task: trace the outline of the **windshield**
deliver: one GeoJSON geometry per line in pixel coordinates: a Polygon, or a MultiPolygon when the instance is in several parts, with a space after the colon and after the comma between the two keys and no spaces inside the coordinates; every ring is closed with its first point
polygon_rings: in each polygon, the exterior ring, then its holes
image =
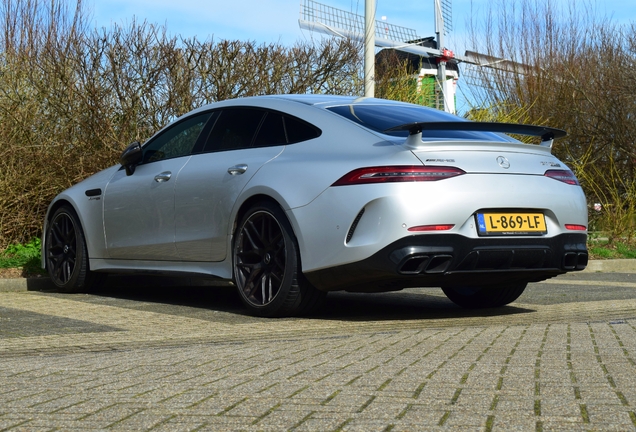
{"type": "MultiPolygon", "coordinates": [[[[460,117],[441,111],[425,107],[405,105],[370,105],[353,104],[330,107],[327,109],[374,131],[397,137],[408,137],[408,131],[383,132],[387,129],[412,122],[430,122],[469,121],[460,117]]],[[[516,141],[509,137],[498,133],[444,130],[425,131],[422,132],[423,139],[432,138],[498,141],[516,141]]]]}

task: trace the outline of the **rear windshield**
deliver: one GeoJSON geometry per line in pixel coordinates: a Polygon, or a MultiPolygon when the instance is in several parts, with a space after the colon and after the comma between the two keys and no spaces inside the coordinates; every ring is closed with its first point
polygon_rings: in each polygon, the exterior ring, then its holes
{"type": "MultiPolygon", "coordinates": [[[[348,105],[334,106],[327,109],[376,132],[384,133],[392,136],[403,137],[409,136],[407,131],[383,132],[387,129],[408,123],[423,122],[468,121],[452,114],[426,107],[403,105],[369,105],[354,104],[348,105]]],[[[498,141],[515,141],[511,138],[500,133],[443,130],[427,131],[422,132],[423,138],[432,138],[498,141]]]]}

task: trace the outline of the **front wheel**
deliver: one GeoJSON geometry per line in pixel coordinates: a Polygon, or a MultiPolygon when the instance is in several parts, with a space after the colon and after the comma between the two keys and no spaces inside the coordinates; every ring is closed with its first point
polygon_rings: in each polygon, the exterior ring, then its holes
{"type": "Polygon", "coordinates": [[[473,309],[490,308],[498,307],[506,305],[516,300],[524,291],[528,283],[518,283],[509,285],[488,287],[443,287],[442,289],[446,296],[453,302],[461,307],[473,309]]]}
{"type": "Polygon", "coordinates": [[[237,228],[233,248],[234,279],[242,300],[252,314],[259,316],[276,317],[296,315],[308,312],[317,307],[327,295],[313,287],[304,277],[301,272],[300,259],[297,242],[290,224],[282,210],[276,204],[269,202],[262,202],[250,208],[242,218],[237,228]]]}
{"type": "Polygon", "coordinates": [[[46,237],[45,258],[46,268],[51,279],[60,292],[65,292],[69,293],[86,291],[103,279],[103,276],[90,271],[85,238],[78,218],[74,210],[68,206],[63,206],[55,211],[47,227],[46,237]]]}

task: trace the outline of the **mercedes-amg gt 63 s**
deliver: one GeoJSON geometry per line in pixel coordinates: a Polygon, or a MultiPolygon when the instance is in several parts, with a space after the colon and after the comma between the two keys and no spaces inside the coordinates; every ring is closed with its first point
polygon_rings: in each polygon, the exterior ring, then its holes
{"type": "Polygon", "coordinates": [[[233,281],[250,313],[268,317],[304,314],[318,307],[328,291],[382,292],[412,287],[441,287],[450,300],[466,308],[500,307],[516,300],[530,283],[586,268],[587,207],[583,191],[571,170],[551,154],[552,140],[566,135],[562,130],[540,126],[471,122],[456,116],[421,106],[379,99],[316,95],[284,95],[235,99],[203,106],[175,120],[143,144],[133,142],[121,155],[120,164],[100,172],[59,194],[51,203],[44,222],[43,265],[60,291],[73,292],[89,289],[109,273],[156,274],[198,276],[233,281]],[[535,136],[536,144],[524,143],[506,134],[535,136]]]}

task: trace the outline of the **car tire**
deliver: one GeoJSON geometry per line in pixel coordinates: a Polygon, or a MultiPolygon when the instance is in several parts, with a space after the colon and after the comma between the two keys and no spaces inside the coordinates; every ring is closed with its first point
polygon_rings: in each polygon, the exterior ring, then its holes
{"type": "Polygon", "coordinates": [[[45,253],[45,265],[51,280],[60,292],[72,293],[79,292],[84,292],[99,285],[106,276],[90,271],[85,237],[78,217],[73,209],[69,206],[62,206],[55,211],[47,226],[45,253]]]}
{"type": "Polygon", "coordinates": [[[462,307],[471,309],[492,308],[504,306],[516,300],[524,291],[528,283],[518,283],[509,285],[490,287],[443,287],[442,289],[446,296],[454,303],[462,307]]]}
{"type": "Polygon", "coordinates": [[[299,315],[307,313],[318,307],[324,299],[326,293],[320,292],[305,279],[301,272],[299,248],[290,223],[280,207],[272,202],[264,201],[253,206],[245,213],[238,224],[233,243],[233,262],[234,280],[242,300],[252,315],[267,317],[279,317],[299,315]]]}

